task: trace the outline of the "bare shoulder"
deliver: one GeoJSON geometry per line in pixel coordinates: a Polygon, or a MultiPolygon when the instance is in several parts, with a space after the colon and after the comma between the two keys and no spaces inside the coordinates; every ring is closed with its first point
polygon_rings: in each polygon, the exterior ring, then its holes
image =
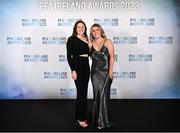
{"type": "Polygon", "coordinates": [[[106,43],[111,43],[113,42],[109,39],[106,39],[106,43]]]}
{"type": "Polygon", "coordinates": [[[110,39],[106,39],[105,46],[107,46],[108,47],[113,45],[112,41],[110,39]]]}

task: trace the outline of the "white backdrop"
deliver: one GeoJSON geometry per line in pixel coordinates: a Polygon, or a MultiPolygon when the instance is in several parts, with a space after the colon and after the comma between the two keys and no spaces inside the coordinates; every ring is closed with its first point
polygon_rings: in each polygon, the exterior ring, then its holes
{"type": "MultiPolygon", "coordinates": [[[[76,98],[76,91],[74,83],[71,77],[69,68],[66,57],[66,44],[67,38],[71,35],[74,24],[78,19],[82,19],[87,24],[88,32],[92,24],[97,23],[102,25],[108,38],[112,40],[115,48],[115,52],[114,79],[111,90],[111,98],[115,99],[124,98],[179,98],[180,94],[178,81],[179,77],[179,73],[178,69],[179,63],[179,26],[180,24],[178,19],[179,7],[173,0],[130,0],[126,1],[120,0],[102,0],[98,1],[92,0],[57,0],[52,0],[48,1],[44,0],[1,0],[0,3],[0,62],[0,99],[42,99],[67,98],[72,99],[76,98]]],[[[90,80],[88,91],[88,99],[93,97],[91,82],[90,80]]]]}

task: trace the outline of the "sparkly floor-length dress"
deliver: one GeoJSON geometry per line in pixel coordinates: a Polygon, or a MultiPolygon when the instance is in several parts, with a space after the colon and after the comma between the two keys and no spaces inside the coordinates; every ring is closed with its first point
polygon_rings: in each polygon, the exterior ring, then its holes
{"type": "Polygon", "coordinates": [[[108,49],[103,45],[101,49],[98,51],[93,47],[92,46],[91,53],[92,62],[91,73],[91,78],[93,89],[94,98],[93,101],[93,120],[95,125],[104,128],[109,128],[111,125],[111,123],[109,119],[109,102],[108,104],[110,97],[110,89],[112,81],[112,80],[113,79],[109,78],[108,73],[109,58],[108,49]]]}

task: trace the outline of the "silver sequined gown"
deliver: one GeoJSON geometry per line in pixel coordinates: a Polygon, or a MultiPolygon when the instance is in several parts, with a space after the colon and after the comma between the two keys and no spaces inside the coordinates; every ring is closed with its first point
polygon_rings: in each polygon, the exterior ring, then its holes
{"type": "Polygon", "coordinates": [[[93,119],[94,123],[96,126],[100,126],[103,128],[109,128],[111,125],[111,123],[109,119],[109,102],[108,104],[110,97],[110,89],[112,81],[113,80],[109,78],[108,73],[109,58],[108,49],[103,45],[99,52],[93,46],[91,49],[92,66],[91,69],[91,78],[93,89],[94,98],[93,103],[93,119]]]}

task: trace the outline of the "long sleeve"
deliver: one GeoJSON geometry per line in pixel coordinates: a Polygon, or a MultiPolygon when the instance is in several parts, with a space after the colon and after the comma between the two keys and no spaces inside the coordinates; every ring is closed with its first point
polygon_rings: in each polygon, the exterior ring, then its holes
{"type": "Polygon", "coordinates": [[[75,69],[75,65],[73,57],[73,49],[72,45],[73,47],[73,42],[72,38],[68,38],[67,45],[66,44],[67,54],[67,60],[71,70],[72,71],[76,70],[75,69]]]}

